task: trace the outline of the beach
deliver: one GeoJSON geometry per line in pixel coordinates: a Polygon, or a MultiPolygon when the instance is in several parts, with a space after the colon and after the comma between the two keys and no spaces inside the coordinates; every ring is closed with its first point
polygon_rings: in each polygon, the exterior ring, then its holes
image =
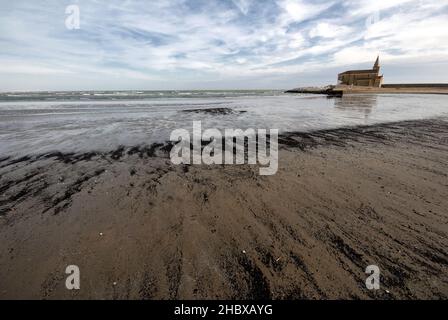
{"type": "Polygon", "coordinates": [[[139,144],[97,151],[58,151],[5,156],[0,159],[0,299],[36,299],[446,299],[448,295],[448,121],[446,117],[281,133],[279,139],[279,169],[275,176],[260,176],[255,165],[173,165],[168,156],[170,145],[165,143],[139,144]],[[66,290],[65,285],[67,265],[78,265],[81,274],[80,290],[66,290]],[[377,264],[381,272],[381,290],[367,290],[365,268],[377,264]]]}
{"type": "Polygon", "coordinates": [[[257,316],[264,318],[325,312],[337,316],[391,315],[391,311],[415,313],[413,308],[448,300],[448,15],[448,0],[350,1],[299,0],[155,1],[1,1],[0,107],[0,302],[11,306],[12,312],[43,309],[59,301],[86,302],[105,301],[99,313],[129,316],[123,305],[159,316],[208,319],[223,316],[257,316]],[[31,308],[17,306],[17,302],[37,300],[31,308]]]}

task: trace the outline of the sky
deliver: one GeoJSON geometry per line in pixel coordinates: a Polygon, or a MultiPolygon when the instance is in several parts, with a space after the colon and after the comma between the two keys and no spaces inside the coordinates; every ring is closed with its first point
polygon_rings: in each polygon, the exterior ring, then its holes
{"type": "Polygon", "coordinates": [[[370,68],[379,53],[385,83],[448,82],[448,0],[277,0],[47,0],[0,0],[0,91],[49,90],[155,90],[228,89],[285,89],[303,86],[335,84],[338,73],[349,69],[370,68]]]}

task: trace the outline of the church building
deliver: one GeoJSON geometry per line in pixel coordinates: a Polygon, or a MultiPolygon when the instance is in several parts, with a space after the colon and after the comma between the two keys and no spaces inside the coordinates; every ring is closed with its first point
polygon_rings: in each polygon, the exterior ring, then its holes
{"type": "Polygon", "coordinates": [[[379,75],[380,69],[379,60],[379,56],[378,56],[372,70],[354,70],[343,72],[338,75],[338,85],[348,85],[370,87],[376,87],[380,88],[383,83],[383,75],[379,75]]]}

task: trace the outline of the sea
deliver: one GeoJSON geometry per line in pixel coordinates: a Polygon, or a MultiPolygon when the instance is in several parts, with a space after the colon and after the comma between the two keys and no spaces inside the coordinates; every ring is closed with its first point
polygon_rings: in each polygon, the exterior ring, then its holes
{"type": "Polygon", "coordinates": [[[198,91],[75,91],[53,92],[8,92],[0,93],[0,156],[10,156],[38,154],[54,151],[68,152],[105,151],[111,150],[121,145],[131,146],[169,141],[172,130],[183,128],[191,131],[193,121],[201,121],[203,129],[211,128],[224,129],[278,129],[280,133],[296,131],[305,132],[317,130],[408,120],[448,117],[448,95],[383,94],[379,95],[348,95],[341,98],[329,98],[323,95],[292,94],[274,90],[233,90],[221,91],[200,90],[198,91]],[[209,112],[203,109],[213,109],[226,112],[209,112]]]}

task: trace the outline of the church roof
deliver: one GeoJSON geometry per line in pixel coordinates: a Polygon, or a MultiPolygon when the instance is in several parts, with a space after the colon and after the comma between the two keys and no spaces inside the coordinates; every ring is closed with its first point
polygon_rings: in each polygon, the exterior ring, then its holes
{"type": "Polygon", "coordinates": [[[373,69],[368,69],[370,70],[354,70],[346,71],[342,73],[340,73],[341,75],[344,74],[351,74],[368,73],[377,73],[377,71],[373,69]]]}
{"type": "Polygon", "coordinates": [[[340,75],[349,74],[363,74],[374,73],[378,73],[379,71],[380,66],[379,63],[379,55],[378,55],[374,65],[373,69],[365,70],[354,70],[346,71],[342,73],[338,74],[340,75]]]}

